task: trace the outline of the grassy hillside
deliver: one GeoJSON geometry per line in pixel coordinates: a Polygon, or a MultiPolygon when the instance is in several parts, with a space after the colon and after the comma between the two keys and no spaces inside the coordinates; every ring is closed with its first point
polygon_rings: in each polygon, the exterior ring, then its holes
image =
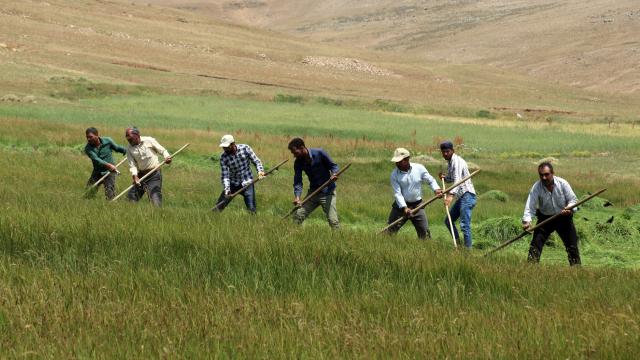
{"type": "MultiPolygon", "coordinates": [[[[0,175],[4,181],[0,191],[0,353],[7,357],[192,357],[213,356],[280,357],[530,357],[632,357],[638,350],[638,263],[637,186],[637,158],[637,134],[613,129],[601,134],[567,132],[562,126],[532,127],[522,123],[498,121],[489,126],[480,120],[400,116],[318,104],[270,103],[209,97],[157,96],[100,97],[62,104],[0,105],[0,175]],[[250,143],[269,167],[289,156],[285,145],[290,136],[303,134],[311,146],[324,146],[340,164],[355,163],[338,183],[338,205],[343,229],[333,234],[317,211],[301,228],[279,219],[290,207],[292,172],[290,164],[257,186],[259,215],[247,216],[239,198],[221,215],[209,212],[220,190],[217,140],[225,132],[232,132],[240,142],[250,143]],[[393,166],[388,160],[394,146],[408,146],[433,174],[443,165],[434,146],[440,139],[457,137],[462,155],[483,169],[475,183],[481,195],[474,217],[474,232],[477,248],[469,253],[454,252],[443,224],[443,209],[436,203],[427,209],[434,238],[429,242],[419,242],[408,225],[395,237],[374,235],[383,226],[392,201],[387,177],[393,166]],[[93,124],[122,144],[124,126],[135,124],[173,151],[188,141],[193,145],[163,172],[165,203],[163,210],[153,209],[145,198],[140,204],[81,198],[91,164],[81,152],[84,127],[93,124]],[[535,180],[535,162],[545,155],[558,157],[557,174],[569,179],[579,195],[603,186],[609,187],[606,197],[616,206],[603,209],[601,201],[579,212],[578,220],[584,268],[568,269],[564,251],[556,238],[545,250],[541,266],[526,265],[526,239],[492,258],[482,257],[484,249],[514,234],[529,185],[535,180]],[[491,190],[501,190],[507,197],[484,197],[491,190]]],[[[126,172],[117,181],[121,190],[129,183],[126,172]]]]}

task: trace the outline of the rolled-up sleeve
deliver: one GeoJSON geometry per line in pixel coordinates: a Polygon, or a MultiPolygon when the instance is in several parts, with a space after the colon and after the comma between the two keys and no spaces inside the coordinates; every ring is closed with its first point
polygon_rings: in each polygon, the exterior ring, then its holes
{"type": "Polygon", "coordinates": [[[227,163],[224,158],[221,158],[220,162],[221,170],[221,181],[225,192],[229,192],[230,190],[230,172],[229,167],[227,163]]]}

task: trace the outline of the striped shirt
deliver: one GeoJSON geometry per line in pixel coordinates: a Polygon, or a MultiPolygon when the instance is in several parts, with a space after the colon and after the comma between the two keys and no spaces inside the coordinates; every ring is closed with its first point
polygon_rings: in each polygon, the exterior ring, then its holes
{"type": "MultiPolygon", "coordinates": [[[[448,162],[448,167],[447,174],[445,177],[445,181],[450,183],[454,183],[469,175],[470,173],[466,161],[458,155],[454,153],[451,158],[448,162]]],[[[477,194],[470,178],[453,190],[451,194],[455,195],[459,198],[467,192],[474,194],[477,194]]]]}
{"type": "Polygon", "coordinates": [[[577,198],[568,182],[560,177],[554,176],[553,180],[554,182],[553,191],[550,192],[540,180],[536,182],[531,189],[525,206],[523,218],[522,219],[523,223],[531,222],[532,218],[538,209],[543,215],[551,216],[561,212],[566,207],[577,203],[577,198]]]}
{"type": "Polygon", "coordinates": [[[162,155],[165,159],[171,156],[169,152],[152,137],[145,136],[141,136],[139,144],[134,146],[130,145],[127,149],[127,158],[132,176],[137,176],[139,171],[146,171],[151,170],[160,164],[158,159],[158,155],[162,155]]]}
{"type": "Polygon", "coordinates": [[[397,168],[392,171],[390,178],[391,185],[393,190],[395,202],[399,208],[404,208],[407,206],[406,202],[416,202],[422,200],[422,183],[428,183],[433,191],[440,189],[436,181],[422,164],[410,163],[410,167],[408,171],[404,172],[397,168]]]}
{"type": "Polygon", "coordinates": [[[250,146],[245,144],[236,144],[237,149],[235,154],[231,154],[223,153],[220,158],[221,172],[221,181],[226,192],[230,191],[231,184],[238,186],[243,186],[248,184],[253,181],[253,177],[250,165],[251,161],[256,167],[258,172],[264,172],[264,169],[260,159],[256,155],[250,146]]]}

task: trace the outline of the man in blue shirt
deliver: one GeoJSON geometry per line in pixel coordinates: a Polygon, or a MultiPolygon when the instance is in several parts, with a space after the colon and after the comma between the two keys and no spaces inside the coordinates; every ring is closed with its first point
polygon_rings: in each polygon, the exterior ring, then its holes
{"type": "MultiPolygon", "coordinates": [[[[300,206],[301,202],[300,196],[303,190],[303,183],[302,172],[304,171],[309,180],[309,193],[313,192],[329,179],[336,180],[335,174],[339,171],[339,167],[323,149],[319,148],[307,148],[302,138],[293,138],[288,145],[288,148],[295,158],[294,167],[294,205],[300,206]]],[[[336,196],[335,192],[336,184],[333,182],[322,190],[294,212],[294,221],[299,224],[303,222],[307,216],[319,206],[322,206],[328,222],[332,229],[339,229],[339,223],[336,204],[336,196]]]]}
{"type": "Polygon", "coordinates": [[[397,148],[391,161],[395,163],[396,167],[391,173],[390,180],[393,191],[394,201],[388,220],[388,225],[394,222],[403,216],[404,220],[388,230],[390,234],[397,233],[407,220],[411,220],[419,239],[430,238],[428,222],[424,209],[421,209],[411,216],[411,211],[417,207],[422,201],[422,183],[428,183],[436,195],[441,195],[442,191],[435,180],[423,165],[410,162],[410,152],[403,148],[397,148]]]}
{"type": "MultiPolygon", "coordinates": [[[[100,137],[98,131],[95,127],[91,127],[85,130],[87,142],[84,150],[86,155],[91,159],[93,166],[93,170],[87,183],[87,187],[91,186],[97,182],[101,177],[108,173],[109,175],[102,183],[105,189],[105,195],[108,200],[113,199],[116,195],[115,191],[116,175],[116,167],[113,159],[112,152],[115,151],[126,155],[126,148],[117,144],[110,137],[100,137]]],[[[93,197],[98,189],[95,188],[86,195],[93,197]]]]}

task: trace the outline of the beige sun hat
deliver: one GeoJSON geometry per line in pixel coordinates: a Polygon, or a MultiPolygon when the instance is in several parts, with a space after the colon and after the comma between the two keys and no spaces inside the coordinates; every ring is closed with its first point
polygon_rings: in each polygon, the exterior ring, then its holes
{"type": "Polygon", "coordinates": [[[221,139],[220,144],[219,146],[224,148],[225,147],[229,147],[233,142],[234,144],[235,140],[233,136],[228,134],[226,135],[224,135],[221,139]]]}
{"type": "Polygon", "coordinates": [[[403,148],[397,148],[396,150],[395,148],[393,159],[392,157],[391,162],[398,162],[410,156],[410,152],[407,149],[403,148]]]}

